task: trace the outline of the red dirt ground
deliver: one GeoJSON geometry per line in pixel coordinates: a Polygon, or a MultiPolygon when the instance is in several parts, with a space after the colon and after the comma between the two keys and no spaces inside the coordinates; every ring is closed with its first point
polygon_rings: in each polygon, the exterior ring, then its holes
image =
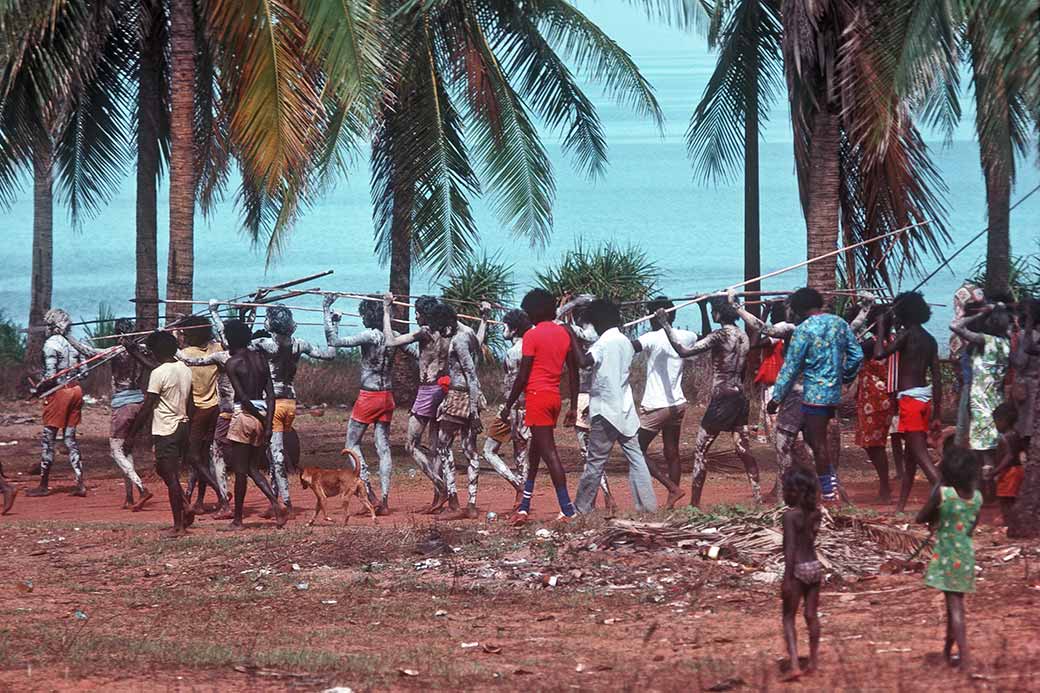
{"type": "MultiPolygon", "coordinates": [[[[987,508],[977,540],[983,570],[978,593],[968,600],[969,636],[976,655],[978,678],[952,672],[937,661],[944,625],[941,595],[924,587],[920,574],[898,574],[826,586],[821,603],[823,634],[821,672],[794,684],[780,684],[777,663],[783,653],[777,587],[754,582],[744,571],[682,551],[575,551],[584,534],[602,526],[602,517],[583,520],[543,541],[531,529],[512,531],[502,522],[438,522],[409,513],[429,499],[429,487],[400,446],[395,446],[394,514],[373,523],[353,516],[348,526],[306,528],[314,498],[292,482],[297,515],[288,528],[278,532],[256,516],[265,504],[254,489],[248,501],[250,531],[232,535],[216,531],[221,524],[204,515],[184,540],[159,539],[170,515],[148,453],[139,450],[137,466],[157,496],[145,513],[121,511],[122,482],[107,453],[108,409],[89,405],[80,435],[90,494],[85,500],[67,496],[71,475],[60,452],[51,482],[58,492],[43,499],[20,497],[11,515],[0,518],[0,690],[280,689],[320,690],[337,684],[359,690],[416,689],[589,690],[729,690],[774,688],[868,690],[982,689],[1027,690],[1036,676],[1040,629],[1034,615],[1040,580],[1035,573],[1036,545],[1008,542],[987,508]],[[439,566],[423,564],[432,533],[457,550],[433,555],[439,566]],[[998,557],[1010,546],[1022,546],[1021,556],[1005,562],[998,557]],[[543,587],[549,575],[561,576],[557,587],[543,587]]],[[[336,463],[348,412],[330,409],[325,416],[298,418],[306,465],[336,463]]],[[[0,442],[19,441],[0,449],[5,472],[24,491],[37,481],[25,472],[37,459],[37,423],[6,423],[0,442]]],[[[706,505],[745,503],[748,490],[729,442],[720,440],[705,494],[706,505]]],[[[847,446],[843,452],[842,477],[858,512],[892,512],[874,501],[877,483],[859,451],[847,446]]],[[[481,477],[481,509],[506,513],[514,492],[487,471],[481,477]]],[[[535,520],[550,520],[557,512],[555,497],[543,471],[534,502],[535,520]]],[[[620,458],[614,457],[610,481],[624,512],[632,508],[620,458]]],[[[570,431],[559,436],[573,491],[577,454],[570,431]]],[[[39,413],[33,403],[4,402],[5,420],[39,413]]],[[[757,445],[765,489],[772,484],[775,466],[769,450],[757,445]]],[[[928,489],[919,479],[911,507],[919,507],[928,489]]],[[[394,442],[402,441],[404,412],[395,419],[394,442]]],[[[683,458],[688,467],[692,432],[684,434],[683,458]]],[[[364,449],[374,470],[374,449],[364,449]]]]}

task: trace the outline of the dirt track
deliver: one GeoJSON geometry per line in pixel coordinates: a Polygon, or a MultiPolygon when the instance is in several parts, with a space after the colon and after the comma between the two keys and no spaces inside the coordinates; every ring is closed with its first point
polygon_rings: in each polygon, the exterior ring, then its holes
{"type": "MultiPolygon", "coordinates": [[[[258,494],[249,496],[250,531],[231,536],[215,530],[221,524],[203,516],[186,540],[163,540],[157,535],[170,520],[163,494],[143,513],[121,511],[122,483],[107,456],[107,409],[91,405],[80,433],[91,495],[81,500],[59,492],[45,499],[19,498],[13,514],[0,519],[3,572],[0,581],[0,690],[86,689],[321,689],[333,684],[368,689],[701,689],[728,682],[736,690],[778,687],[777,660],[782,653],[777,587],[749,580],[746,570],[702,559],[692,551],[574,551],[572,545],[604,522],[596,516],[541,540],[533,528],[513,531],[500,522],[439,523],[408,513],[428,499],[430,491],[400,447],[395,447],[394,514],[373,526],[366,518],[351,518],[350,527],[305,528],[314,500],[294,482],[297,517],[281,532],[255,517],[264,504],[258,494]],[[543,586],[552,574],[560,577],[556,587],[543,586]]],[[[971,680],[937,663],[943,630],[941,595],[923,587],[920,574],[882,575],[870,580],[828,585],[823,596],[822,672],[793,689],[1027,689],[1037,670],[1038,644],[1036,546],[1026,546],[1022,557],[986,562],[978,594],[968,600],[969,634],[984,678],[971,680]]],[[[306,461],[332,463],[338,455],[347,412],[332,409],[321,419],[303,415],[299,421],[306,461]]],[[[704,497],[708,505],[746,502],[746,485],[726,442],[721,441],[704,497]]],[[[6,425],[0,442],[18,440],[18,445],[0,448],[6,472],[23,490],[36,480],[23,474],[36,459],[36,424],[6,425]]],[[[847,489],[861,512],[888,509],[871,503],[877,487],[858,450],[845,449],[842,470],[847,489]]],[[[513,492],[490,472],[481,478],[481,510],[508,511],[513,492]]],[[[978,536],[979,553],[1007,544],[988,509],[978,536]]],[[[547,480],[541,480],[535,500],[535,519],[550,520],[557,506],[547,480]]],[[[624,474],[612,467],[611,483],[623,509],[630,507],[624,474]]],[[[59,453],[53,484],[59,490],[69,485],[69,470],[59,453]]],[[[561,433],[565,462],[574,470],[577,459],[572,435],[561,433]]],[[[773,482],[772,456],[758,448],[765,488],[773,482]]],[[[37,413],[30,404],[5,403],[6,417],[37,413]]],[[[150,470],[149,455],[139,453],[138,470],[150,470]]],[[[919,481],[913,506],[923,500],[926,485],[919,481]]],[[[399,443],[404,416],[398,416],[393,439],[399,443]]],[[[158,492],[158,479],[149,472],[144,479],[158,492]]],[[[685,434],[683,456],[688,463],[690,435],[685,434]]]]}

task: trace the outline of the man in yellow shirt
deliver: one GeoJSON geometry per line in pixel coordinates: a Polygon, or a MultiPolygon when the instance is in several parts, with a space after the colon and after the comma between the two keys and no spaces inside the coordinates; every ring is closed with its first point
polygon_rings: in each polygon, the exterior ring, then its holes
{"type": "MultiPolygon", "coordinates": [[[[228,493],[226,481],[223,477],[223,470],[214,469],[211,450],[219,414],[218,368],[215,364],[191,368],[192,392],[194,411],[190,422],[188,438],[188,457],[190,468],[187,494],[190,499],[195,482],[198,481],[198,492],[193,509],[196,514],[204,513],[203,500],[207,485],[212,487],[218,496],[219,510],[226,510],[228,506],[228,493]]],[[[201,316],[192,316],[181,322],[184,329],[181,333],[185,346],[179,354],[188,359],[199,359],[223,350],[223,346],[213,338],[213,331],[209,320],[201,316]]]]}

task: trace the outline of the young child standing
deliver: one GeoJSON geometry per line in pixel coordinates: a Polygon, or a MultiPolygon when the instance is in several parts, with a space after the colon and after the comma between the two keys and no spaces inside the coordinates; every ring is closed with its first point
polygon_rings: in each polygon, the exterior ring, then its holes
{"type": "Polygon", "coordinates": [[[1025,439],[1018,432],[1018,411],[1011,402],[1005,402],[994,410],[993,416],[994,424],[1000,436],[998,440],[997,464],[991,475],[996,481],[996,494],[1001,510],[1002,519],[1006,525],[1024,479],[1024,470],[1021,459],[1022,454],[1026,449],[1025,439]]]}
{"type": "Polygon", "coordinates": [[[949,664],[966,669],[970,666],[965,623],[964,594],[975,592],[975,555],[972,537],[982,504],[982,494],[975,488],[976,468],[975,456],[971,451],[951,445],[945,450],[941,466],[941,480],[916,518],[917,522],[930,524],[935,528],[936,544],[925,577],[925,585],[944,591],[946,605],[947,625],[944,649],[944,656],[949,664]],[[959,657],[953,657],[952,648],[956,641],[959,657]]]}
{"type": "Polygon", "coordinates": [[[816,555],[815,542],[820,525],[822,514],[817,505],[818,490],[816,477],[810,470],[800,465],[795,465],[785,472],[782,480],[784,501],[787,506],[783,521],[783,541],[785,568],[782,584],[783,626],[790,663],[789,680],[800,676],[795,624],[796,614],[800,603],[804,598],[804,616],[809,633],[810,653],[806,673],[816,671],[820,636],[820,624],[818,614],[819,593],[823,577],[823,567],[816,555]]]}

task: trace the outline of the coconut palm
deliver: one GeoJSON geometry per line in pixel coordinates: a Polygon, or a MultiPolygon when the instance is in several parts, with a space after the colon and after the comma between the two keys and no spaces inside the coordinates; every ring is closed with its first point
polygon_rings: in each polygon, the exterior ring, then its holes
{"type": "MultiPolygon", "coordinates": [[[[0,7],[0,42],[2,46],[2,73],[0,77],[0,204],[9,204],[19,189],[20,171],[30,167],[33,172],[33,264],[31,278],[30,325],[39,325],[51,301],[53,250],[53,197],[55,181],[62,201],[68,206],[73,223],[78,226],[85,216],[93,213],[115,191],[126,155],[119,136],[128,94],[120,78],[128,58],[129,34],[118,3],[63,2],[54,6],[10,1],[0,7]]],[[[30,353],[37,353],[42,332],[30,331],[30,353]]]]}
{"type": "MultiPolygon", "coordinates": [[[[704,93],[694,112],[686,135],[688,152],[698,177],[708,182],[718,182],[730,178],[742,162],[744,181],[744,276],[746,280],[761,275],[760,254],[759,176],[758,148],[760,124],[768,120],[770,111],[783,86],[782,30],[779,0],[742,0],[738,2],[719,2],[714,5],[708,32],[708,45],[718,50],[717,62],[704,93]]],[[[761,286],[757,282],[748,284],[747,290],[757,290],[761,286]]]]}
{"type": "MultiPolygon", "coordinates": [[[[584,175],[599,176],[606,167],[606,142],[597,112],[565,60],[586,77],[599,82],[614,99],[659,123],[662,115],[651,89],[628,54],[566,0],[534,0],[522,3],[505,0],[403,0],[382,4],[358,23],[362,60],[353,72],[351,93],[374,99],[371,142],[372,190],[378,254],[389,263],[391,291],[408,295],[413,268],[426,267],[439,276],[471,257],[478,236],[470,201],[485,191],[502,224],[536,247],[551,233],[555,187],[552,169],[533,120],[537,116],[552,130],[563,131],[563,148],[584,175]],[[380,77],[373,83],[364,78],[373,73],[380,77]]],[[[316,169],[319,173],[340,170],[329,163],[350,160],[342,151],[354,152],[368,114],[339,97],[326,102],[330,127],[316,169]]],[[[287,200],[291,210],[325,187],[314,180],[300,180],[274,200],[256,232],[275,254],[291,224],[292,215],[281,205],[287,200]]],[[[328,23],[307,12],[311,31],[324,38],[328,23]]],[[[661,0],[661,9],[680,13],[695,3],[661,0]]],[[[325,56],[335,55],[336,41],[322,40],[325,56]]]]}

